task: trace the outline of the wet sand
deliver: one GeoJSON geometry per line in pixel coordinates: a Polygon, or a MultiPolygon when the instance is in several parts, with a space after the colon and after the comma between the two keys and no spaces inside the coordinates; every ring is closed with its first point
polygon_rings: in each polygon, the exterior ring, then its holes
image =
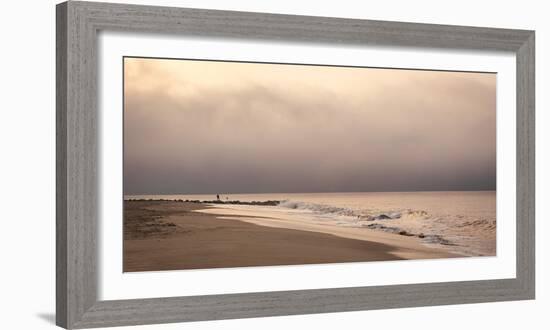
{"type": "Polygon", "coordinates": [[[412,259],[441,258],[456,256],[441,250],[425,247],[412,238],[365,229],[359,229],[363,234],[352,236],[346,232],[332,233],[326,229],[294,227],[287,223],[278,222],[274,219],[196,212],[210,208],[204,204],[169,201],[124,201],[124,258],[123,262],[124,272],[257,266],[309,264],[412,259]]]}

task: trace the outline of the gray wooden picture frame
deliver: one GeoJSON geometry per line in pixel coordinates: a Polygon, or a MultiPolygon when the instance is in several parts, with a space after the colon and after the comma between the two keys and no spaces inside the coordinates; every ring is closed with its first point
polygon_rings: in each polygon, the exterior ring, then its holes
{"type": "Polygon", "coordinates": [[[331,18],[240,12],[70,1],[57,5],[57,51],[56,186],[57,234],[56,255],[56,323],[64,328],[80,328],[285,315],[436,305],[534,299],[535,294],[535,31],[331,18]],[[408,46],[453,49],[490,50],[515,52],[517,60],[517,224],[516,278],[457,282],[322,289],[108,301],[101,301],[97,299],[98,285],[98,181],[98,71],[97,32],[106,30],[151,33],[165,33],[206,37],[242,38],[312,43],[408,46]]]}

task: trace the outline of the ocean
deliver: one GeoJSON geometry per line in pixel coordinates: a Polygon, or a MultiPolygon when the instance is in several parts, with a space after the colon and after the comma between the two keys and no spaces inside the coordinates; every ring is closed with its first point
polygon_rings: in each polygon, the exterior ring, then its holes
{"type": "MultiPolygon", "coordinates": [[[[416,236],[424,245],[441,248],[467,256],[496,256],[496,191],[447,191],[445,192],[366,192],[334,193],[285,193],[263,194],[220,194],[221,201],[241,201],[246,202],[276,200],[282,202],[276,206],[241,205],[227,204],[213,204],[216,208],[214,213],[218,214],[255,216],[315,223],[330,226],[340,226],[356,228],[360,230],[377,230],[401,235],[416,236]]],[[[216,199],[216,195],[127,195],[124,199],[150,199],[191,200],[211,201],[216,199]]]]}

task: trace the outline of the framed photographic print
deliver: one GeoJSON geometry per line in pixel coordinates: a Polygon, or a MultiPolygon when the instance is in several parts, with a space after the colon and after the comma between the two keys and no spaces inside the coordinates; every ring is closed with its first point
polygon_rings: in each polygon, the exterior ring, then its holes
{"type": "Polygon", "coordinates": [[[534,244],[534,31],[390,22],[71,1],[57,5],[57,323],[65,329],[329,312],[526,299],[535,299],[534,244]]]}

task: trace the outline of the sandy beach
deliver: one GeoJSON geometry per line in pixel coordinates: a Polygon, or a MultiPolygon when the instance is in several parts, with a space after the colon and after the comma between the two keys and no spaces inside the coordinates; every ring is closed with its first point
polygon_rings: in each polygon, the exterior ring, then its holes
{"type": "Polygon", "coordinates": [[[445,258],[458,256],[442,250],[425,246],[416,238],[386,233],[368,229],[336,228],[327,226],[298,224],[277,219],[232,214],[206,204],[170,201],[124,201],[124,272],[256,266],[310,264],[410,259],[445,258]]]}

